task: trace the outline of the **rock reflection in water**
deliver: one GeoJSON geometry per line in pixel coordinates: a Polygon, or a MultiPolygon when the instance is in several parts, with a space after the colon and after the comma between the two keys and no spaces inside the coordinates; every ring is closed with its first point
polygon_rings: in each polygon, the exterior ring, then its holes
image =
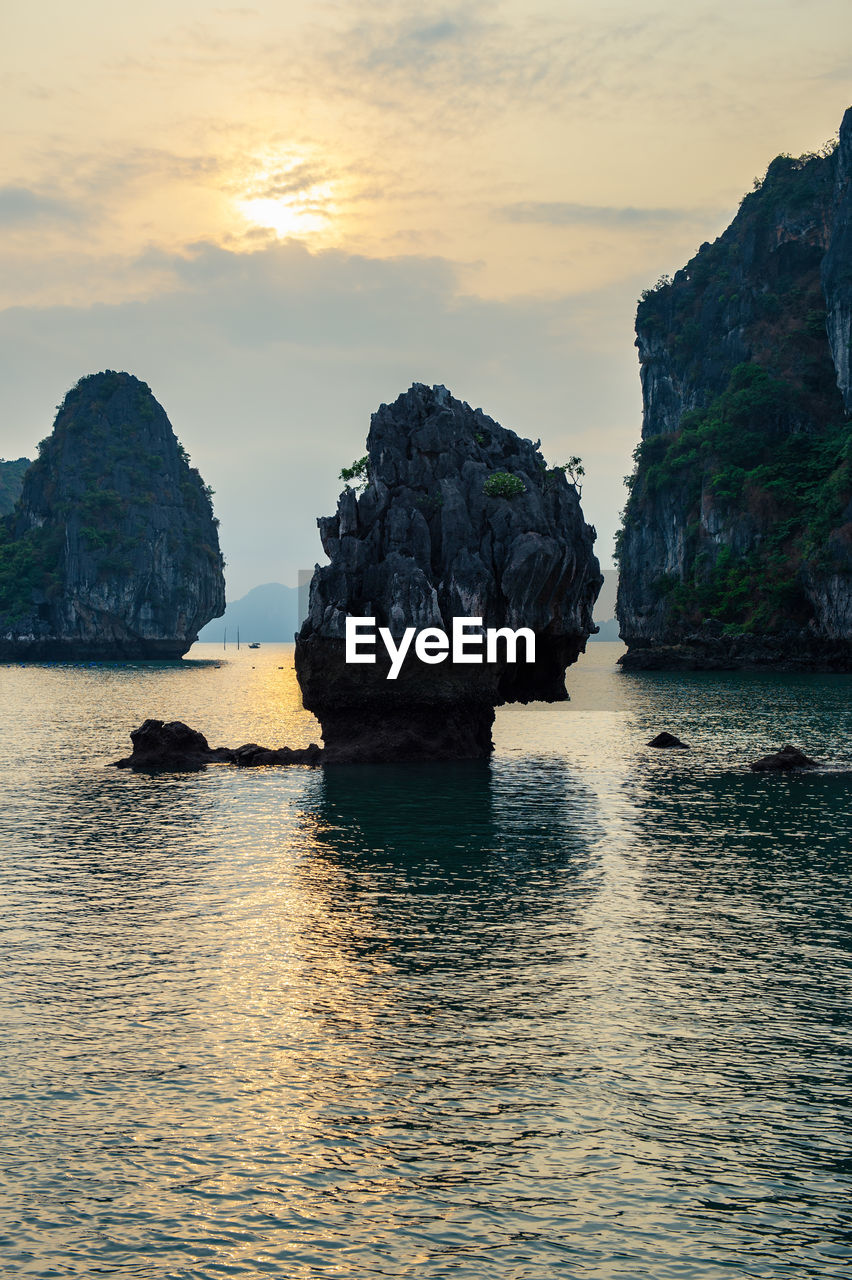
{"type": "Polygon", "coordinates": [[[317,813],[317,842],[339,854],[390,855],[406,860],[428,858],[451,865],[453,858],[471,859],[492,855],[498,865],[532,857],[546,863],[555,858],[563,868],[587,857],[588,833],[593,827],[593,794],[559,761],[548,759],[507,766],[481,760],[413,765],[330,766],[325,769],[317,813]]]}

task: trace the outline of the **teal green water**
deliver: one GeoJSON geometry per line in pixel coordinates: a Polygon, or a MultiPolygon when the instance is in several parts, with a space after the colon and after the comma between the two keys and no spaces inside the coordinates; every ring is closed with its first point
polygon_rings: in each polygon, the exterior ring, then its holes
{"type": "Polygon", "coordinates": [[[216,742],[308,743],[317,730],[299,704],[289,647],[227,653],[199,645],[188,663],[156,667],[1,667],[0,1012],[0,1248],[5,1276],[206,1280],[215,1277],[414,1277],[468,1280],[713,1280],[724,1277],[840,1277],[851,1258],[850,869],[852,710],[848,677],[620,674],[617,645],[597,644],[570,674],[571,704],[500,709],[490,764],[239,771],[220,765],[201,774],[140,777],[104,767],[128,749],[127,732],[147,715],[184,719],[216,742]],[[752,775],[747,762],[788,740],[830,763],[815,775],[752,775]],[[693,744],[690,752],[654,752],[643,744],[664,727],[693,744]]]}

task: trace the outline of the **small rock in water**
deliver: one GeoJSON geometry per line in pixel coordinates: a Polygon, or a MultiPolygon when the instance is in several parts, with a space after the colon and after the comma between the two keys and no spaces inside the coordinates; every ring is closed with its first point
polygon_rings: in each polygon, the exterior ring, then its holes
{"type": "Polygon", "coordinates": [[[235,763],[242,767],[251,767],[261,765],[283,765],[296,763],[309,764],[318,764],[322,762],[322,750],[318,745],[312,743],[309,747],[302,749],[281,748],[275,749],[266,748],[250,742],[238,748],[232,753],[235,763]]]}
{"type": "Polygon", "coordinates": [[[320,764],[323,759],[322,749],[314,743],[303,749],[280,748],[270,749],[252,743],[233,749],[225,747],[211,748],[203,734],[178,721],[165,723],[160,720],[148,719],[137,729],[131,732],[133,750],[130,756],[114,762],[116,767],[152,772],[198,770],[213,762],[232,763],[245,767],[270,764],[320,764]]]}
{"type": "Polygon", "coordinates": [[[754,771],[783,771],[818,767],[817,762],[810,758],[790,744],[786,744],[778,752],[764,757],[752,763],[750,767],[754,771]]]}
{"type": "Polygon", "coordinates": [[[688,744],[684,743],[676,737],[664,730],[653,739],[646,744],[650,747],[659,748],[678,748],[689,749],[688,744]]]}
{"type": "Polygon", "coordinates": [[[132,755],[114,763],[118,767],[157,771],[197,770],[205,767],[209,761],[218,757],[218,753],[212,750],[203,734],[178,721],[165,723],[160,720],[148,719],[138,728],[130,733],[133,748],[132,755]]]}

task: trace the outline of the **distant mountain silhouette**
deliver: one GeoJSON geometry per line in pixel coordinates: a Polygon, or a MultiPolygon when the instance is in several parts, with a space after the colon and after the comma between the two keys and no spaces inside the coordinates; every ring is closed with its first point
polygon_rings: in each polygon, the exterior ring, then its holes
{"type": "Polygon", "coordinates": [[[276,583],[267,583],[254,588],[241,598],[227,604],[224,615],[204,627],[198,634],[201,642],[222,642],[226,628],[229,643],[236,643],[238,627],[241,643],[260,642],[292,642],[299,625],[298,588],[276,583]]]}
{"type": "Polygon", "coordinates": [[[594,619],[600,630],[596,635],[590,636],[590,641],[615,641],[619,640],[618,624],[615,618],[615,603],[618,580],[617,570],[603,570],[604,582],[594,608],[594,619]]]}
{"type": "Polygon", "coordinates": [[[590,641],[615,641],[619,640],[619,625],[616,619],[612,618],[605,621],[598,622],[599,629],[598,633],[590,637],[590,641]]]}

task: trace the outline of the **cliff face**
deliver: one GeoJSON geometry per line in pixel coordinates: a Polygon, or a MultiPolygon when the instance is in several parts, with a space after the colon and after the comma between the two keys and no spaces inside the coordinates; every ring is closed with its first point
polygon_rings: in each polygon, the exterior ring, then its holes
{"type": "Polygon", "coordinates": [[[852,108],[844,117],[838,149],[797,158],[777,157],[719,240],[705,246],[676,276],[642,295],[636,323],[643,396],[643,428],[619,543],[620,582],[617,609],[621,633],[629,647],[625,666],[782,666],[847,670],[852,664],[852,460],[850,354],[852,318],[852,108]]]}
{"type": "Polygon", "coordinates": [[[322,722],[328,761],[481,757],[490,753],[494,707],[502,702],[565,699],[564,671],[583,649],[593,625],[591,611],[602,580],[592,549],[594,532],[584,523],[577,494],[561,468],[548,469],[537,447],[451,396],[445,388],[416,384],[392,405],[383,405],[371,419],[363,493],[343,492],[335,516],[319,520],[322,543],[332,563],[317,569],[312,580],[309,615],[296,640],[296,668],[305,704],[322,722]],[[345,616],[372,616],[398,640],[406,628],[436,627],[451,634],[454,617],[482,617],[484,627],[530,627],[536,634],[536,662],[426,665],[410,655],[396,680],[387,680],[389,665],[379,645],[376,666],[344,662],[345,616]]]}
{"type": "Polygon", "coordinates": [[[26,472],[19,501],[0,529],[0,659],[46,659],[178,658],[191,646],[201,626],[224,611],[224,582],[217,530],[208,490],[177,440],[165,412],[144,383],[126,373],[107,372],[83,378],[65,397],[51,435],[40,446],[40,456],[26,472]]]}
{"type": "Polygon", "coordinates": [[[20,495],[26,470],[30,465],[30,461],[24,457],[16,460],[6,460],[0,459],[0,518],[11,513],[20,495]]]}

